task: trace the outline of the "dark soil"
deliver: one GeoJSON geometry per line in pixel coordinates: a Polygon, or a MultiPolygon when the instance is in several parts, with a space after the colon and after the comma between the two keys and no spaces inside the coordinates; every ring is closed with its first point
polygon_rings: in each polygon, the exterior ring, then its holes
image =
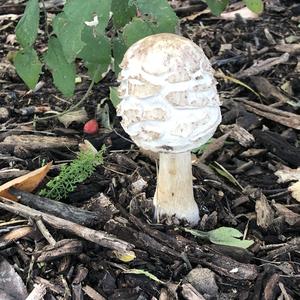
{"type": "MultiPolygon", "coordinates": [[[[21,203],[43,212],[110,234],[129,243],[127,250],[134,251],[136,258],[129,262],[115,250],[85,239],[76,233],[77,227],[72,232],[63,226],[52,224],[42,217],[46,230],[41,230],[36,215],[25,217],[17,208],[0,210],[0,299],[25,299],[37,283],[47,287],[45,299],[146,299],[300,299],[300,204],[287,189],[296,178],[280,182],[275,173],[285,166],[294,169],[300,167],[299,131],[300,67],[300,6],[297,0],[265,0],[265,12],[256,20],[246,20],[240,17],[230,21],[212,16],[199,1],[171,1],[182,20],[181,33],[203,47],[215,70],[221,99],[223,120],[210,145],[206,150],[194,154],[193,167],[195,197],[200,209],[201,221],[194,229],[208,231],[223,226],[236,228],[255,244],[246,249],[213,244],[184,231],[178,220],[162,220],[161,224],[154,223],[152,201],[156,183],[156,158],[141,151],[131,142],[122,129],[109,100],[109,86],[116,86],[115,76],[111,73],[94,88],[84,103],[88,118],[95,118],[97,104],[108,104],[112,130],[102,127],[96,136],[83,135],[83,124],[75,120],[67,128],[55,118],[34,122],[34,117],[46,117],[45,109],[61,112],[71,106],[53,86],[50,73],[45,69],[41,79],[45,84],[35,92],[29,92],[8,60],[9,53],[18,49],[17,43],[10,42],[17,22],[7,16],[0,20],[0,184],[40,167],[46,162],[53,161],[53,166],[48,175],[50,179],[58,174],[62,163],[75,159],[78,144],[67,147],[43,147],[39,150],[31,150],[18,143],[8,146],[4,139],[10,136],[27,136],[75,138],[80,143],[86,138],[99,150],[104,143],[107,148],[103,164],[62,203],[66,203],[54,213],[46,199],[44,205],[38,206],[36,195],[15,191],[21,198],[21,203]],[[76,217],[68,206],[92,212],[76,217]],[[47,228],[56,242],[54,246],[50,246],[44,235],[47,228]],[[147,271],[158,279],[141,274],[134,273],[133,269],[147,271]],[[221,165],[236,179],[222,173],[218,173],[221,165]],[[14,268],[23,283],[10,274],[14,268]],[[260,64],[275,59],[274,65],[260,64]],[[291,113],[285,116],[282,112],[291,113]]],[[[0,0],[0,17],[9,14],[21,14],[23,5],[0,0]]],[[[79,102],[88,88],[89,81],[83,76],[72,101],[79,102]]],[[[45,42],[42,34],[37,48],[44,49],[45,42]]]]}

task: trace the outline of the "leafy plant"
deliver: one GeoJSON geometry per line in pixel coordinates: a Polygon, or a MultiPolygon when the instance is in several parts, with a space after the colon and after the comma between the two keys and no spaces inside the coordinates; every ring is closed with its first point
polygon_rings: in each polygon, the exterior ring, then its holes
{"type": "Polygon", "coordinates": [[[243,240],[239,239],[244,235],[237,230],[237,229],[229,227],[221,227],[207,232],[187,228],[183,228],[183,230],[190,233],[195,236],[199,237],[203,239],[207,239],[211,242],[215,244],[217,244],[236,247],[243,248],[245,249],[251,246],[254,242],[255,241],[249,240],[243,240]]]}
{"type": "Polygon", "coordinates": [[[100,151],[96,152],[93,149],[81,150],[78,155],[76,159],[72,161],[70,165],[64,165],[61,170],[59,175],[54,178],[47,183],[46,188],[42,189],[39,194],[42,196],[50,198],[55,200],[59,200],[63,199],[67,197],[69,193],[75,190],[78,184],[84,181],[91,176],[97,166],[103,163],[103,154],[105,150],[104,145],[100,151]]]}
{"type": "MultiPolygon", "coordinates": [[[[218,15],[223,11],[225,10],[229,3],[229,0],[202,0],[202,1],[207,3],[208,7],[209,7],[213,14],[218,15]]],[[[249,9],[256,13],[261,13],[263,10],[263,1],[261,0],[242,0],[249,9]]]]}
{"type": "MultiPolygon", "coordinates": [[[[163,32],[174,32],[178,22],[178,18],[166,0],[71,0],[67,0],[62,11],[55,16],[52,21],[52,30],[48,39],[48,50],[43,54],[38,54],[34,48],[35,42],[38,34],[40,13],[39,0],[28,0],[24,14],[16,28],[16,38],[22,48],[17,52],[14,62],[18,74],[29,88],[33,89],[38,81],[43,65],[47,67],[52,74],[54,84],[67,98],[74,94],[76,72],[75,61],[82,61],[91,80],[96,83],[100,81],[111,68],[116,73],[120,72],[119,65],[127,48],[139,39],[152,34],[163,32]]],[[[214,14],[219,15],[227,6],[230,0],[204,0],[214,14]]],[[[263,8],[263,0],[242,0],[252,10],[259,13],[263,8]]]]}
{"type": "Polygon", "coordinates": [[[78,0],[67,0],[62,11],[55,16],[52,21],[52,31],[49,36],[47,52],[39,56],[34,48],[38,32],[40,12],[38,0],[28,0],[24,14],[16,27],[16,36],[21,48],[16,55],[14,62],[18,74],[29,88],[33,89],[38,82],[43,64],[52,72],[54,84],[67,98],[74,94],[76,72],[75,61],[82,61],[90,78],[96,83],[100,81],[110,69],[119,72],[119,65],[127,48],[139,39],[152,34],[163,32],[174,32],[178,22],[178,18],[166,0],[88,0],[84,1],[78,0]]]}

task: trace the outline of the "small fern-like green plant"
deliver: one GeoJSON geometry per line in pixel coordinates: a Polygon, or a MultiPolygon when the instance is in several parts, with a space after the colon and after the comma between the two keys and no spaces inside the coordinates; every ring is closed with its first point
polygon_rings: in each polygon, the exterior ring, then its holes
{"type": "Polygon", "coordinates": [[[81,183],[91,176],[97,166],[103,164],[103,154],[105,150],[105,146],[103,146],[100,151],[96,152],[91,149],[85,150],[81,150],[76,158],[68,165],[64,165],[61,170],[59,175],[54,178],[47,183],[45,188],[40,191],[39,195],[45,197],[50,198],[54,200],[59,200],[67,198],[68,194],[76,189],[77,185],[81,183]]]}

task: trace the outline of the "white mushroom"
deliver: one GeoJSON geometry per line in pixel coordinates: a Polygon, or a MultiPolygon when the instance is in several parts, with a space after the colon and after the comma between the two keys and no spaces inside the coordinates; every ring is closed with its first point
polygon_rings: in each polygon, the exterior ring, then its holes
{"type": "Polygon", "coordinates": [[[155,152],[159,152],[159,169],[156,192],[154,196],[154,203],[157,218],[163,215],[171,216],[175,214],[178,219],[185,219],[195,225],[199,220],[199,210],[194,198],[193,191],[191,157],[190,151],[195,148],[207,142],[213,135],[221,120],[220,104],[216,87],[217,83],[213,76],[213,70],[208,59],[200,47],[188,39],[174,34],[164,33],[147,37],[133,44],[127,51],[121,64],[122,71],[119,76],[120,85],[119,93],[122,100],[118,106],[117,111],[118,115],[122,117],[121,125],[139,147],[155,152]]]}

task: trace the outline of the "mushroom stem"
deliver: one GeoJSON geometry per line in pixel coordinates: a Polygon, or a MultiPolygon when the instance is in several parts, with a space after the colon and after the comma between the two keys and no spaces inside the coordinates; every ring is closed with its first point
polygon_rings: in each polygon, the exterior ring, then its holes
{"type": "Polygon", "coordinates": [[[170,216],[176,215],[177,218],[181,219],[185,219],[194,225],[198,223],[199,219],[199,210],[197,204],[194,199],[193,190],[193,182],[191,160],[191,152],[184,152],[182,153],[160,153],[159,160],[159,167],[156,192],[154,196],[155,216],[159,222],[159,217],[163,215],[170,216]]]}

